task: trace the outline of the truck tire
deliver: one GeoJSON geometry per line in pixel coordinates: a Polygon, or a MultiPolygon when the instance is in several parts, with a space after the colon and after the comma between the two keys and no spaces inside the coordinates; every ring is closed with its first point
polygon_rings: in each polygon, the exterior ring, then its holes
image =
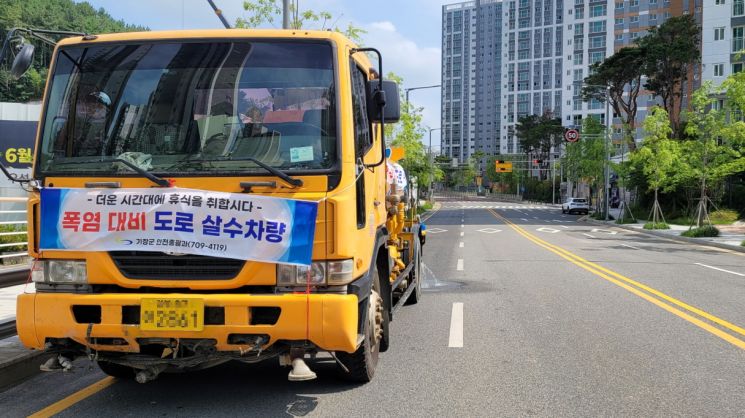
{"type": "Polygon", "coordinates": [[[384,309],[382,297],[380,295],[380,277],[378,273],[377,266],[373,267],[373,286],[369,298],[367,313],[367,319],[363,322],[364,326],[364,340],[358,349],[353,353],[338,352],[337,357],[342,364],[348,369],[348,373],[343,374],[346,379],[353,382],[366,383],[372,380],[378,360],[383,332],[384,309]]]}
{"type": "Polygon", "coordinates": [[[418,303],[421,298],[421,283],[422,279],[421,270],[421,252],[422,248],[419,240],[416,238],[415,243],[414,265],[410,274],[412,285],[416,287],[409,296],[404,305],[413,305],[418,303]]]}
{"type": "Polygon", "coordinates": [[[104,373],[108,375],[116,378],[127,379],[134,379],[135,375],[135,369],[131,367],[125,366],[119,364],[108,362],[109,361],[98,360],[97,363],[99,367],[104,373]]]}

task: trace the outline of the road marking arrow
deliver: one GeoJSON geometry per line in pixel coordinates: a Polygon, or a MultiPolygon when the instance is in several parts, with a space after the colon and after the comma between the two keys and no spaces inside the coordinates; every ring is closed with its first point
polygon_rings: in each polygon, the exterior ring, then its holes
{"type": "Polygon", "coordinates": [[[618,234],[617,233],[616,231],[600,229],[594,228],[596,229],[592,229],[591,232],[596,233],[604,233],[612,235],[618,234]]]}
{"type": "Polygon", "coordinates": [[[499,232],[501,232],[501,230],[492,228],[487,228],[483,229],[477,230],[477,232],[481,232],[491,234],[499,232]]]}
{"type": "Polygon", "coordinates": [[[536,229],[536,231],[551,233],[557,233],[561,231],[551,228],[543,227],[541,228],[536,229]]]}
{"type": "Polygon", "coordinates": [[[426,231],[431,234],[435,234],[445,232],[447,232],[447,230],[439,228],[428,228],[426,231]]]}

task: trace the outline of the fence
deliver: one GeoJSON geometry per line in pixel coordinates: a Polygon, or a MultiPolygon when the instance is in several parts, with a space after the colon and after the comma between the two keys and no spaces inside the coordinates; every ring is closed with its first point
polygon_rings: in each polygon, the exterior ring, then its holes
{"type": "Polygon", "coordinates": [[[516,194],[496,193],[492,193],[486,188],[484,195],[479,196],[477,190],[457,190],[443,189],[434,191],[435,200],[485,200],[483,199],[500,201],[519,202],[523,202],[523,196],[516,194]]]}
{"type": "Polygon", "coordinates": [[[27,199],[26,197],[0,197],[0,262],[3,264],[16,264],[25,262],[28,256],[27,251],[19,251],[23,248],[27,248],[27,224],[26,215],[27,211],[25,206],[27,199]]]}

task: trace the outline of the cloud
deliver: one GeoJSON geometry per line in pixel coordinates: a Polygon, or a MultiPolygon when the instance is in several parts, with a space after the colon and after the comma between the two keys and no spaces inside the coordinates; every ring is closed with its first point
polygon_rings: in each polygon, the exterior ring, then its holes
{"type": "MultiPolygon", "coordinates": [[[[368,31],[364,38],[366,46],[378,48],[383,56],[384,72],[391,71],[404,78],[403,88],[441,84],[441,49],[432,47],[420,47],[417,43],[400,33],[391,21],[380,21],[368,23],[354,23],[368,31]]],[[[428,89],[411,92],[410,99],[415,106],[423,108],[423,123],[432,128],[440,127],[440,89],[428,89]]],[[[433,134],[434,146],[438,146],[439,140],[439,132],[433,134]]],[[[429,138],[425,138],[426,143],[429,138]]]]}

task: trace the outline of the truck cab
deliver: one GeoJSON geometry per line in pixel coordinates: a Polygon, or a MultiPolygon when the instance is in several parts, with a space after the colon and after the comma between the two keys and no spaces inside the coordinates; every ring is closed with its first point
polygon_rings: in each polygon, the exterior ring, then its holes
{"type": "Polygon", "coordinates": [[[29,254],[36,259],[31,274],[37,292],[19,296],[17,316],[18,336],[27,347],[56,353],[46,369],[68,369],[76,357],[89,356],[108,374],[146,382],[167,371],[200,369],[231,361],[254,362],[274,358],[291,367],[290,380],[306,380],[315,377],[303,360],[320,353],[332,356],[349,379],[365,382],[373,378],[379,355],[390,344],[389,324],[398,305],[419,300],[422,229],[410,208],[410,196],[388,182],[384,125],[398,120],[398,91],[394,83],[381,80],[382,58],[376,68],[367,57],[375,49],[361,49],[338,33],[327,31],[238,29],[110,34],[68,37],[57,44],[50,68],[39,127],[29,202],[29,254]],[[254,242],[234,243],[243,238],[281,239],[282,227],[272,221],[268,203],[253,225],[240,221],[231,226],[228,217],[186,223],[178,208],[163,216],[158,203],[195,207],[198,194],[200,209],[231,210],[229,202],[263,198],[315,203],[317,209],[303,221],[312,226],[308,262],[274,262],[255,257],[254,242]],[[59,235],[94,231],[109,244],[96,246],[82,238],[64,247],[53,245],[59,235]],[[49,220],[50,207],[80,195],[79,210],[49,220]],[[113,239],[124,229],[142,226],[142,245],[129,249],[133,239],[113,239]],[[139,206],[141,217],[119,219],[112,211],[122,202],[139,206]],[[194,233],[191,249],[166,238],[178,228],[194,233]],[[231,256],[218,256],[217,238],[238,246],[231,256]]]}

